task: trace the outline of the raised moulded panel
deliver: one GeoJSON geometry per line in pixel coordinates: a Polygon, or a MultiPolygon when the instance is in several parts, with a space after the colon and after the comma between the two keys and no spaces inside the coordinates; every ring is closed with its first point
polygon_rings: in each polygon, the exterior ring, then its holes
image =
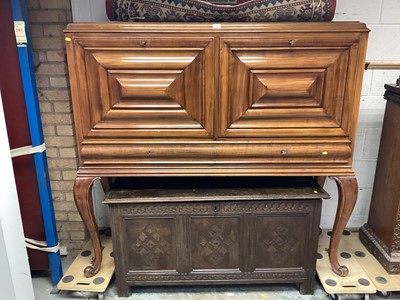
{"type": "Polygon", "coordinates": [[[310,48],[242,48],[227,43],[223,45],[225,65],[222,69],[222,76],[226,81],[221,84],[228,87],[223,89],[221,102],[222,108],[220,116],[221,124],[219,136],[254,137],[304,137],[308,136],[347,137],[347,132],[341,127],[343,107],[346,101],[345,89],[348,78],[348,63],[350,52],[348,47],[310,48]]]}
{"type": "Polygon", "coordinates": [[[110,83],[113,101],[112,108],[118,109],[143,108],[151,109],[152,108],[165,108],[176,109],[183,108],[185,98],[183,85],[184,83],[182,71],[173,72],[161,72],[150,74],[138,74],[134,72],[110,74],[110,83]]]}
{"type": "Polygon", "coordinates": [[[320,107],[323,93],[324,70],[311,70],[301,71],[293,70],[283,71],[257,72],[257,70],[252,72],[251,77],[252,82],[250,91],[251,93],[252,107],[264,108],[271,107],[285,107],[289,106],[316,107],[320,107]]]}
{"type": "Polygon", "coordinates": [[[211,137],[213,133],[213,120],[212,116],[214,109],[214,81],[210,76],[206,76],[206,72],[210,72],[213,64],[212,51],[213,45],[212,40],[204,41],[193,40],[191,48],[166,48],[161,44],[154,47],[130,47],[112,48],[98,45],[85,46],[85,41],[81,42],[81,54],[84,58],[85,78],[87,84],[86,99],[81,99],[83,108],[80,113],[85,115],[87,126],[82,130],[83,138],[110,138],[121,137],[125,138],[142,137],[211,137]]]}

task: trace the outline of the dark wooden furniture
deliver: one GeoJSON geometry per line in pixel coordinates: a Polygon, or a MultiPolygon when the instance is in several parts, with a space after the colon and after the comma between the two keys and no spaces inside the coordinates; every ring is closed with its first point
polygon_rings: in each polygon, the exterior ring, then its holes
{"type": "Polygon", "coordinates": [[[372,197],[368,221],[360,230],[360,238],[363,243],[376,257],[389,274],[400,274],[400,130],[400,86],[392,85],[385,85],[386,90],[385,97],[387,101],[379,152],[374,184],[372,197]]]}
{"type": "Polygon", "coordinates": [[[139,176],[157,177],[168,176],[322,176],[331,176],[337,183],[339,190],[339,203],[330,248],[330,257],[333,271],[344,276],[348,273],[347,267],[339,265],[336,253],[341,234],[351,214],[357,198],[357,183],[352,166],[352,160],[368,34],[368,30],[363,23],[226,23],[220,24],[198,23],[175,24],[141,23],[77,23],[69,25],[65,33],[80,165],[74,188],[75,202],[92,239],[95,255],[92,265],[85,269],[86,276],[94,276],[101,266],[101,248],[91,202],[91,187],[94,179],[104,177],[139,176]]]}
{"type": "Polygon", "coordinates": [[[153,180],[136,179],[132,182],[127,181],[122,185],[117,182],[105,200],[110,209],[118,292],[119,296],[131,296],[130,285],[146,285],[260,283],[300,283],[300,293],[310,294],[314,283],[321,207],[321,199],[329,197],[311,178],[283,179],[257,178],[243,178],[225,179],[196,178],[184,180],[175,178],[158,180],[156,190],[153,180]]]}

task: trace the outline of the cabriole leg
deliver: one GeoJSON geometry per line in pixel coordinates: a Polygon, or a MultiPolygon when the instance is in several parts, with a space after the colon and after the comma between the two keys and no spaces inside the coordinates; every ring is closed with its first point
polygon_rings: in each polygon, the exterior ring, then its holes
{"type": "Polygon", "coordinates": [[[91,241],[93,246],[94,254],[91,265],[87,266],[84,270],[85,277],[91,277],[95,275],[99,272],[102,260],[102,249],[100,240],[96,221],[94,215],[92,197],[92,187],[95,180],[100,179],[99,177],[79,177],[75,179],[74,186],[74,199],[79,213],[89,233],[91,241]]]}
{"type": "Polygon", "coordinates": [[[331,238],[330,242],[329,251],[329,257],[331,266],[334,272],[338,275],[344,277],[348,275],[349,271],[347,267],[339,264],[338,259],[338,246],[343,232],[347,224],[355,205],[357,199],[358,191],[358,186],[357,181],[355,176],[338,176],[333,178],[337,184],[339,197],[338,202],[338,206],[331,238]]]}

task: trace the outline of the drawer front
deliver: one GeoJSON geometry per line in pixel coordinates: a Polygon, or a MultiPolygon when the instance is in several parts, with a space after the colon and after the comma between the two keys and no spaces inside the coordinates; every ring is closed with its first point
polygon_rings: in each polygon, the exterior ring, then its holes
{"type": "Polygon", "coordinates": [[[121,39],[108,37],[104,38],[75,37],[68,45],[68,54],[71,76],[71,87],[73,94],[73,104],[78,137],[80,141],[93,138],[110,139],[120,138],[177,137],[206,138],[213,134],[214,92],[214,79],[212,73],[214,62],[213,54],[214,38],[166,37],[148,38],[130,37],[126,35],[121,39]]]}
{"type": "Polygon", "coordinates": [[[95,144],[83,144],[81,154],[83,165],[87,167],[101,165],[126,166],[133,166],[155,164],[195,164],[210,165],[218,163],[222,165],[235,164],[239,165],[250,164],[264,164],[285,163],[298,164],[305,163],[322,164],[349,164],[351,153],[350,142],[327,140],[323,142],[307,141],[296,142],[290,141],[281,142],[276,140],[269,143],[254,141],[243,141],[233,143],[218,141],[208,143],[188,141],[180,141],[158,144],[153,141],[146,141],[127,144],[120,143],[115,145],[101,143],[95,144]]]}
{"type": "Polygon", "coordinates": [[[354,36],[343,37],[340,41],[336,39],[297,36],[292,38],[289,34],[287,39],[281,38],[239,39],[222,39],[221,46],[222,57],[221,68],[221,86],[220,137],[346,137],[351,136],[351,122],[356,123],[356,117],[353,113],[353,109],[358,107],[359,100],[354,93],[353,87],[357,69],[355,59],[358,55],[358,39],[354,36]]]}

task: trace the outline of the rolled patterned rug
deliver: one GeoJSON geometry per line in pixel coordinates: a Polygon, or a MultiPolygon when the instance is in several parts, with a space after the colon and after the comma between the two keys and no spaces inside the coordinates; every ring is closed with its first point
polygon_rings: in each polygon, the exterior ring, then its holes
{"type": "Polygon", "coordinates": [[[198,0],[106,0],[107,15],[111,21],[137,21],[160,22],[248,22],[303,21],[331,21],[334,15],[336,6],[336,0],[210,0],[206,1],[198,0]]]}

